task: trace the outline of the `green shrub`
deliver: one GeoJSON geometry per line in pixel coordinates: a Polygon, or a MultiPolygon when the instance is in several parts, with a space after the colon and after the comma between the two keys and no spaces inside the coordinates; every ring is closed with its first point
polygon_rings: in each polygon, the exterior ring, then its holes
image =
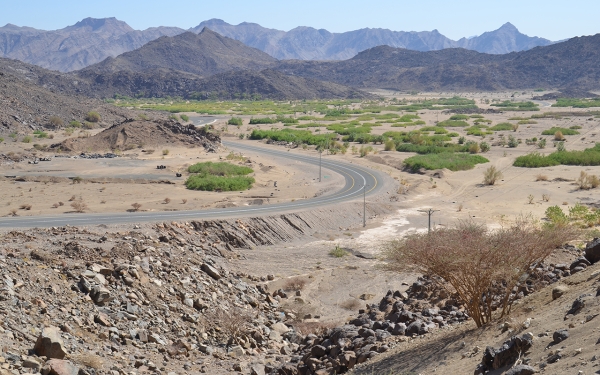
{"type": "Polygon", "coordinates": [[[90,111],[92,112],[88,112],[85,118],[86,121],[96,123],[100,121],[101,117],[99,113],[98,112],[90,111]]]}
{"type": "Polygon", "coordinates": [[[576,135],[580,134],[579,132],[573,129],[564,128],[560,127],[553,127],[551,128],[543,131],[541,135],[554,135],[558,132],[559,132],[563,135],[576,135]]]}
{"type": "Polygon", "coordinates": [[[537,143],[537,147],[541,149],[545,148],[547,143],[547,142],[545,138],[540,139],[537,143]]]}
{"type": "Polygon", "coordinates": [[[276,119],[265,117],[267,118],[252,118],[249,120],[249,124],[251,125],[262,124],[274,124],[278,122],[276,119]]]}
{"type": "Polygon", "coordinates": [[[391,151],[395,149],[395,142],[393,140],[389,140],[385,142],[384,149],[386,151],[391,151]]]}
{"type": "Polygon", "coordinates": [[[187,122],[189,121],[189,116],[184,114],[181,114],[180,117],[182,121],[187,122]]]}
{"type": "Polygon", "coordinates": [[[490,149],[490,145],[486,142],[481,142],[480,145],[481,152],[485,153],[489,151],[490,149]]]}
{"type": "Polygon", "coordinates": [[[500,123],[498,124],[493,126],[489,128],[489,130],[494,131],[508,131],[513,130],[513,124],[507,123],[500,123]]]}
{"type": "Polygon", "coordinates": [[[78,121],[74,120],[69,123],[69,127],[76,128],[81,128],[82,124],[78,121]]]}
{"type": "Polygon", "coordinates": [[[56,116],[51,116],[49,119],[49,125],[51,125],[53,127],[59,127],[63,125],[63,121],[60,117],[56,116]]]}
{"type": "Polygon", "coordinates": [[[228,120],[227,124],[230,125],[238,126],[243,125],[243,121],[242,118],[237,117],[233,117],[228,120]]]}
{"type": "Polygon", "coordinates": [[[336,245],[335,248],[330,251],[329,254],[330,255],[337,258],[341,258],[349,254],[342,248],[338,245],[336,245]]]}
{"type": "Polygon", "coordinates": [[[458,144],[462,144],[461,145],[465,143],[466,139],[464,136],[460,136],[462,137],[459,137],[458,142],[458,144]]]}
{"type": "Polygon", "coordinates": [[[30,136],[25,136],[24,138],[23,136],[22,142],[25,143],[30,143],[32,139],[30,136]]]}
{"type": "Polygon", "coordinates": [[[468,170],[473,168],[477,164],[490,162],[489,160],[479,155],[472,155],[464,153],[443,153],[437,154],[419,155],[408,158],[404,161],[405,166],[409,169],[415,172],[423,168],[428,170],[432,170],[446,168],[452,171],[468,170]]]}
{"type": "Polygon", "coordinates": [[[217,176],[247,175],[254,171],[250,168],[245,166],[240,166],[233,164],[225,162],[201,162],[188,167],[188,172],[191,173],[205,174],[217,176]]]}
{"type": "Polygon", "coordinates": [[[548,207],[545,212],[546,217],[552,224],[557,225],[564,225],[568,224],[569,220],[567,216],[562,210],[560,207],[555,205],[555,206],[548,207]]]}
{"type": "Polygon", "coordinates": [[[519,143],[517,139],[514,136],[510,135],[509,134],[508,140],[508,144],[507,142],[508,147],[512,148],[516,148],[517,147],[519,143]]]}
{"type": "Polygon", "coordinates": [[[242,176],[224,177],[205,175],[191,175],[185,182],[186,187],[191,190],[212,191],[238,191],[250,189],[255,181],[253,177],[242,176]]]}
{"type": "Polygon", "coordinates": [[[329,142],[331,139],[336,138],[336,134],[331,134],[315,135],[311,132],[306,130],[286,129],[280,130],[260,130],[254,129],[248,138],[255,140],[266,139],[270,139],[274,141],[282,141],[290,143],[316,145],[329,142]]]}
{"type": "Polygon", "coordinates": [[[462,114],[455,114],[450,117],[449,120],[466,120],[470,118],[468,115],[462,114]]]}
{"type": "Polygon", "coordinates": [[[600,165],[600,143],[597,143],[595,147],[587,149],[583,151],[558,151],[546,156],[540,154],[536,152],[518,157],[515,161],[513,165],[519,167],[535,168],[562,165],[595,166],[600,165]]]}
{"type": "Polygon", "coordinates": [[[582,129],[582,127],[578,125],[572,125],[574,126],[570,126],[569,129],[575,130],[580,129],[582,129]]]}
{"type": "Polygon", "coordinates": [[[468,127],[469,125],[467,122],[458,120],[444,120],[446,121],[439,122],[437,125],[437,126],[444,127],[468,127]]]}
{"type": "Polygon", "coordinates": [[[46,132],[39,130],[35,130],[33,133],[36,138],[48,138],[48,134],[46,132]]]}

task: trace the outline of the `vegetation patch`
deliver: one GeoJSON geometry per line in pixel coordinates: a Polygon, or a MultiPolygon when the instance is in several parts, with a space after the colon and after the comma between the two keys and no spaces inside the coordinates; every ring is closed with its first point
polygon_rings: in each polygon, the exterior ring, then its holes
{"type": "Polygon", "coordinates": [[[558,151],[547,155],[543,155],[537,152],[532,153],[518,157],[515,161],[513,165],[517,167],[534,168],[547,167],[559,165],[595,166],[600,165],[600,143],[598,143],[592,148],[590,148],[583,151],[558,151]]]}
{"type": "Polygon", "coordinates": [[[404,161],[405,166],[412,171],[415,172],[423,168],[429,170],[433,170],[446,168],[452,171],[470,170],[477,164],[486,163],[490,161],[482,156],[463,153],[439,153],[435,154],[431,154],[423,155],[419,155],[408,158],[404,161]]]}
{"type": "Polygon", "coordinates": [[[332,139],[336,138],[336,134],[328,134],[316,135],[307,130],[286,129],[280,130],[262,130],[254,129],[250,135],[250,139],[256,140],[267,139],[275,141],[282,141],[290,143],[314,145],[327,144],[332,139]]]}
{"type": "Polygon", "coordinates": [[[505,111],[539,111],[539,106],[532,102],[520,102],[504,101],[500,103],[491,104],[491,106],[498,107],[505,111]]]}
{"type": "Polygon", "coordinates": [[[255,181],[254,178],[245,176],[253,172],[251,168],[244,166],[240,166],[225,162],[214,163],[212,162],[196,163],[188,168],[188,172],[193,173],[185,182],[186,187],[191,190],[214,191],[232,191],[249,189],[255,181]]]}
{"type": "Polygon", "coordinates": [[[467,127],[470,125],[466,122],[461,120],[446,120],[438,123],[437,126],[442,127],[467,127]]]}
{"type": "Polygon", "coordinates": [[[587,99],[563,98],[558,98],[556,103],[551,107],[564,107],[583,108],[600,107],[600,97],[595,98],[587,99]]]}
{"type": "Polygon", "coordinates": [[[507,123],[499,123],[489,128],[489,130],[494,131],[509,131],[513,130],[513,124],[507,123]]]}
{"type": "Polygon", "coordinates": [[[567,128],[557,127],[552,127],[552,128],[544,130],[541,135],[555,135],[556,133],[557,132],[561,132],[563,136],[564,135],[576,135],[581,134],[576,130],[567,128]]]}

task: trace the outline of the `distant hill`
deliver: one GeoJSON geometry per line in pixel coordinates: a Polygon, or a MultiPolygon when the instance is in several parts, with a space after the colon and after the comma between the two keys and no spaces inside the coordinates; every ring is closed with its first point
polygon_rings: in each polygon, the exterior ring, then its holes
{"type": "MultiPolygon", "coordinates": [[[[498,30],[485,33],[478,37],[453,41],[435,30],[417,32],[393,31],[385,29],[363,29],[341,33],[332,33],[326,30],[307,27],[297,27],[287,32],[263,27],[257,24],[244,22],[238,25],[231,25],[221,20],[213,19],[201,23],[188,31],[199,33],[206,27],[218,33],[260,50],[278,59],[325,60],[342,60],[351,58],[363,51],[381,45],[420,51],[429,51],[450,48],[465,48],[487,53],[500,54],[530,49],[536,46],[550,45],[551,41],[522,34],[511,24],[505,24],[498,30]]],[[[48,31],[8,24],[0,29],[0,57],[16,59],[52,70],[66,72],[80,69],[136,49],[163,36],[176,36],[186,31],[176,27],[157,27],[144,30],[135,30],[125,23],[114,18],[87,18],[71,26],[57,30],[48,31]]]]}
{"type": "Polygon", "coordinates": [[[136,50],[124,53],[115,58],[109,58],[97,64],[88,67],[83,70],[104,73],[124,71],[141,72],[152,70],[165,70],[186,72],[200,76],[208,76],[233,70],[259,70],[264,69],[275,64],[277,60],[265,53],[247,46],[240,42],[223,36],[206,28],[199,34],[188,32],[172,37],[165,36],[150,42],[136,50]]]}
{"type": "Polygon", "coordinates": [[[301,61],[283,61],[275,68],[287,74],[316,79],[327,80],[341,84],[361,88],[387,88],[399,90],[423,90],[427,91],[452,90],[466,91],[475,90],[488,91],[508,89],[543,88],[563,88],[576,87],[587,90],[595,90],[600,88],[600,66],[597,62],[600,58],[600,34],[592,36],[580,37],[548,46],[534,48],[530,50],[501,55],[485,54],[463,49],[447,49],[439,51],[421,52],[383,46],[376,47],[365,51],[348,60],[335,62],[301,61]]]}
{"type": "Polygon", "coordinates": [[[381,45],[419,51],[427,51],[440,50],[448,48],[463,48],[491,54],[502,54],[530,49],[539,46],[551,45],[552,41],[536,37],[530,37],[519,32],[517,28],[508,22],[498,29],[470,39],[464,38],[457,41],[452,40],[439,33],[437,30],[417,32],[393,31],[386,29],[372,29],[368,28],[341,33],[332,33],[323,29],[318,30],[310,27],[298,27],[286,32],[279,30],[265,28],[257,24],[244,22],[238,25],[232,25],[218,19],[212,19],[201,23],[191,31],[198,32],[207,27],[225,36],[241,41],[245,44],[262,50],[279,59],[322,60],[343,60],[351,58],[363,51],[381,45]]]}
{"type": "Polygon", "coordinates": [[[26,27],[19,27],[9,24],[0,28],[0,57],[16,59],[49,69],[65,72],[80,69],[103,60],[110,56],[117,56],[123,53],[140,47],[145,44],[162,36],[174,36],[185,31],[181,29],[172,27],[156,27],[141,31],[132,29],[129,25],[114,18],[97,19],[87,18],[73,25],[59,30],[47,31],[26,27]]]}

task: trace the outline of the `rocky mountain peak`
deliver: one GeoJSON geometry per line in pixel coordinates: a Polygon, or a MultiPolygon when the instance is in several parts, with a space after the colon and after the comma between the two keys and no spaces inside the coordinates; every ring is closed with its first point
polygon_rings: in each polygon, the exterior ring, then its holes
{"type": "Polygon", "coordinates": [[[94,18],[88,17],[78,22],[74,25],[67,28],[72,30],[77,29],[83,29],[91,31],[108,30],[126,32],[135,30],[126,23],[122,21],[118,20],[114,17],[106,18],[94,18]]]}

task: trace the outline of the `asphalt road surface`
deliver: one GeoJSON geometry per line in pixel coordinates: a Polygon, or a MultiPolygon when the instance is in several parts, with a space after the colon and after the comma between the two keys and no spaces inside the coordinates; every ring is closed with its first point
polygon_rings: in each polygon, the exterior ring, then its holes
{"type": "MultiPolygon", "coordinates": [[[[48,216],[6,217],[0,218],[0,228],[21,228],[48,227],[69,225],[74,226],[89,226],[103,224],[134,223],[167,221],[234,218],[287,213],[314,208],[320,208],[326,205],[339,204],[376,193],[382,187],[383,179],[379,172],[349,163],[328,160],[322,158],[322,168],[341,175],[345,178],[345,185],[335,193],[313,198],[284,203],[257,206],[185,211],[151,212],[133,212],[65,214],[48,216]]],[[[272,156],[276,158],[284,158],[319,166],[319,158],[299,155],[285,151],[281,151],[235,142],[224,141],[223,144],[229,148],[238,151],[254,152],[272,156]]]]}

